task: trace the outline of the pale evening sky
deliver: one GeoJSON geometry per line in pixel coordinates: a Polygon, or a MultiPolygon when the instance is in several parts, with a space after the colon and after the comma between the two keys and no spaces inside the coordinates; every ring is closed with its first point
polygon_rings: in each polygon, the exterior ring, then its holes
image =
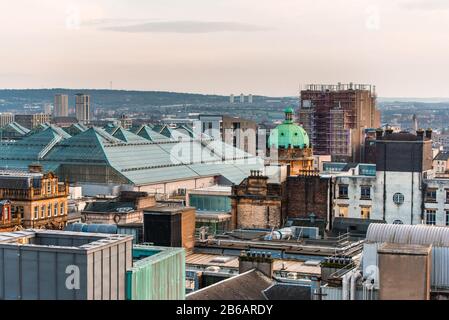
{"type": "Polygon", "coordinates": [[[449,97],[449,0],[158,0],[19,0],[11,1],[1,0],[0,5],[0,88],[32,88],[55,87],[82,88],[108,88],[111,80],[115,89],[157,90],[170,91],[227,94],[297,95],[299,84],[350,82],[376,84],[380,96],[411,97],[449,97]]]}

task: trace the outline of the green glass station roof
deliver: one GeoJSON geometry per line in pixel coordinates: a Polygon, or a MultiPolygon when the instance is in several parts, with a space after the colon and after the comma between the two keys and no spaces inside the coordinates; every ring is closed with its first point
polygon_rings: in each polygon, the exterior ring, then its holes
{"type": "Polygon", "coordinates": [[[64,134],[52,125],[19,141],[10,143],[0,143],[0,167],[11,167],[24,168],[37,160],[48,170],[57,171],[59,166],[108,166],[130,183],[137,185],[144,185],[162,182],[221,175],[232,183],[239,183],[250,174],[250,170],[263,169],[263,160],[226,144],[221,141],[192,139],[181,132],[183,139],[178,141],[164,136],[154,131],[148,126],[141,127],[136,133],[120,128],[110,134],[106,130],[94,127],[72,136],[61,130],[64,134]]]}

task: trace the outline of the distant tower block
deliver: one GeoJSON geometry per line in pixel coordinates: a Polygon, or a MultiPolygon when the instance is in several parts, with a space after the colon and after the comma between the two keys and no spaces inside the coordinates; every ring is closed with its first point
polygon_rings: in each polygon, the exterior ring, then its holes
{"type": "Polygon", "coordinates": [[[233,104],[235,103],[235,97],[232,93],[230,96],[230,103],[233,104]]]}
{"type": "Polygon", "coordinates": [[[418,131],[418,119],[416,114],[413,114],[412,120],[413,122],[413,128],[415,132],[418,131]]]}
{"type": "Polygon", "coordinates": [[[245,97],[243,93],[240,95],[240,103],[244,103],[245,99],[245,97]]]}
{"type": "Polygon", "coordinates": [[[248,96],[248,103],[252,104],[253,102],[253,96],[254,95],[250,94],[248,96]]]}

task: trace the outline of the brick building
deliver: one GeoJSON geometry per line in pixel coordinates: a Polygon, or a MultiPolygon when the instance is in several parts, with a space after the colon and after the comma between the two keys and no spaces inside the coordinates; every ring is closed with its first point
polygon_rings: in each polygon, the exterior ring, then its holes
{"type": "Polygon", "coordinates": [[[287,200],[286,204],[287,208],[287,218],[295,220],[295,225],[314,226],[318,226],[322,232],[327,227],[331,227],[331,206],[333,194],[332,193],[332,179],[329,177],[322,177],[317,173],[311,172],[298,176],[291,176],[287,178],[287,200]]]}

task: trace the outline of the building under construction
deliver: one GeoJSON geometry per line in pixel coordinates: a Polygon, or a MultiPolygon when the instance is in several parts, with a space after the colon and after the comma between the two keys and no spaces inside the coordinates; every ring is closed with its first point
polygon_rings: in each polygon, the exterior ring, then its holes
{"type": "Polygon", "coordinates": [[[331,155],[334,161],[351,161],[358,162],[363,161],[363,149],[365,128],[376,128],[380,127],[380,113],[376,107],[376,97],[375,86],[360,84],[340,84],[335,85],[317,85],[315,84],[307,85],[306,89],[301,91],[299,117],[300,122],[311,138],[314,153],[318,155],[331,155]]]}

